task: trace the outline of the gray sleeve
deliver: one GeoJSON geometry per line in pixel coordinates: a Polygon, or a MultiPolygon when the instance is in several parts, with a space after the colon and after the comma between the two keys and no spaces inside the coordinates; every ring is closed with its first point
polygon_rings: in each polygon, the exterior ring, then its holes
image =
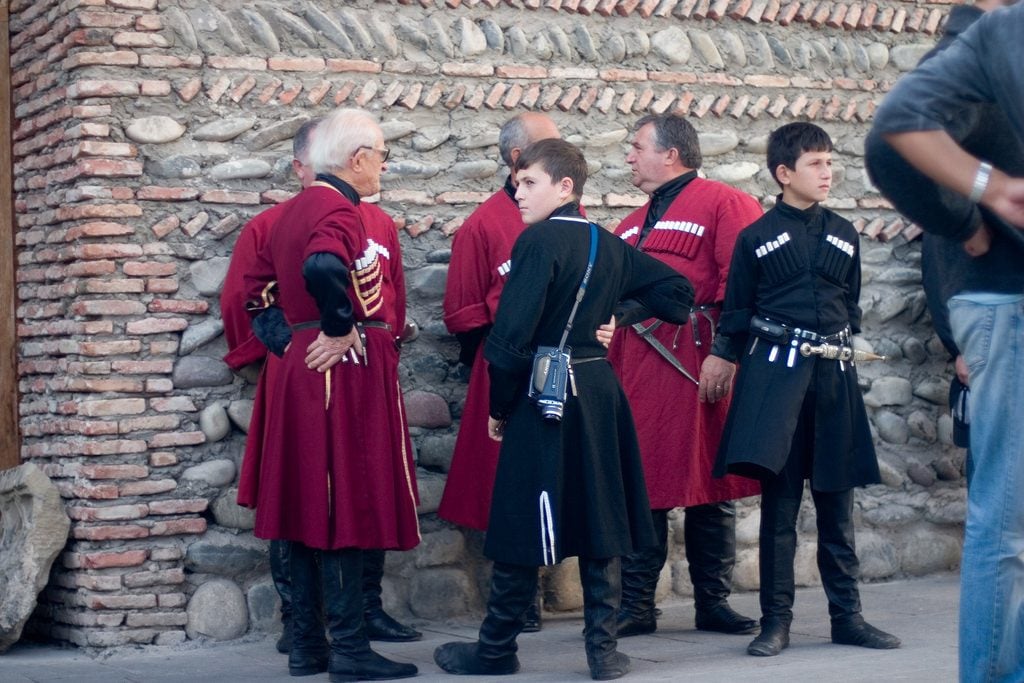
{"type": "MultiPolygon", "coordinates": [[[[994,11],[980,19],[946,49],[903,77],[886,97],[875,116],[875,130],[884,133],[937,130],[946,128],[945,122],[954,119],[965,106],[982,102],[1000,103],[1012,119],[1024,96],[1024,69],[1019,68],[1024,55],[1024,32],[1024,6],[994,11]]],[[[1024,121],[1016,121],[1017,126],[1024,125],[1024,121]]]]}

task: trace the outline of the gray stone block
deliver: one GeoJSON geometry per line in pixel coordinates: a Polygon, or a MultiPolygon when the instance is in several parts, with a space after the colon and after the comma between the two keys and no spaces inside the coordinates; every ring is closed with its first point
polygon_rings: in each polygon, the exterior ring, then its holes
{"type": "Polygon", "coordinates": [[[134,119],[125,129],[125,136],[135,142],[147,144],[161,144],[171,142],[180,138],[185,133],[186,127],[168,116],[151,116],[134,119]]]}
{"type": "Polygon", "coordinates": [[[189,270],[192,282],[198,292],[205,296],[219,296],[225,279],[230,261],[229,257],[213,257],[190,264],[189,270]]]}
{"type": "Polygon", "coordinates": [[[461,532],[453,529],[445,529],[423,535],[419,546],[414,551],[416,568],[434,567],[458,563],[465,556],[466,549],[464,536],[461,532]]]}
{"type": "Polygon", "coordinates": [[[189,355],[197,349],[220,336],[223,332],[224,328],[224,324],[221,320],[213,319],[207,319],[191,325],[183,332],[177,353],[181,356],[189,355]]]}
{"type": "Polygon", "coordinates": [[[256,117],[233,117],[225,119],[216,119],[194,130],[191,137],[197,141],[210,141],[223,142],[230,141],[253,128],[257,121],[256,117]]]}
{"type": "Polygon", "coordinates": [[[241,180],[263,178],[271,174],[272,168],[271,164],[261,159],[240,159],[222,163],[211,168],[209,172],[211,179],[220,182],[231,180],[241,180]]]}
{"type": "Polygon", "coordinates": [[[692,54],[692,47],[690,41],[685,32],[680,28],[675,26],[656,32],[651,38],[651,46],[654,54],[671,65],[679,65],[686,64],[692,54]]]}
{"type": "Polygon", "coordinates": [[[899,551],[894,543],[880,534],[869,530],[856,530],[856,545],[858,558],[860,562],[860,578],[867,580],[876,580],[891,577],[900,572],[900,564],[899,551]]]}
{"type": "Polygon", "coordinates": [[[470,609],[467,597],[470,593],[471,583],[469,576],[462,569],[440,568],[427,572],[418,572],[412,576],[410,592],[410,608],[417,617],[436,620],[445,619],[466,613],[470,609]]]}
{"type": "Polygon", "coordinates": [[[4,652],[20,639],[25,624],[36,607],[37,597],[46,585],[52,564],[63,548],[71,526],[58,490],[36,465],[27,463],[0,473],[0,605],[0,653],[4,652]]]}
{"type": "Polygon", "coordinates": [[[220,360],[202,356],[187,356],[178,360],[175,365],[172,376],[172,381],[176,389],[220,386],[231,384],[233,380],[233,374],[228,366],[220,360]]]}
{"type": "Polygon", "coordinates": [[[442,434],[440,435],[428,435],[422,439],[418,452],[418,461],[420,465],[439,469],[445,472],[449,471],[456,439],[454,434],[442,434]]]}
{"type": "Polygon", "coordinates": [[[949,388],[949,380],[935,376],[928,376],[914,387],[913,395],[925,400],[935,405],[944,406],[948,404],[949,388]]]}
{"type": "Polygon", "coordinates": [[[417,469],[416,476],[420,503],[417,509],[418,515],[423,515],[437,512],[443,494],[446,478],[440,475],[430,473],[422,469],[417,469]]]}
{"type": "Polygon", "coordinates": [[[935,572],[953,570],[959,566],[961,554],[961,541],[957,534],[918,529],[912,533],[901,536],[899,546],[902,572],[916,576],[923,575],[935,572]]]}
{"type": "Polygon", "coordinates": [[[871,389],[864,398],[865,404],[870,407],[893,406],[900,406],[909,405],[913,399],[913,392],[911,384],[906,378],[888,376],[890,377],[880,377],[872,382],[871,389]]]}
{"type": "Polygon", "coordinates": [[[234,462],[228,459],[215,459],[187,468],[181,475],[181,480],[198,482],[214,488],[224,486],[230,483],[234,480],[236,469],[234,462]]]}
{"type": "Polygon", "coordinates": [[[448,266],[439,264],[433,264],[422,267],[407,273],[407,281],[408,291],[417,296],[429,300],[440,300],[444,295],[447,280],[448,266]]]}
{"type": "Polygon", "coordinates": [[[254,401],[250,399],[240,399],[231,402],[227,409],[227,414],[230,419],[239,429],[245,433],[249,432],[254,405],[254,401]]]}
{"type": "Polygon", "coordinates": [[[249,619],[252,630],[267,633],[276,633],[281,631],[280,608],[280,597],[272,581],[263,581],[250,587],[246,594],[246,601],[249,615],[249,619]]]}
{"type": "Polygon", "coordinates": [[[245,596],[237,584],[227,579],[212,579],[199,586],[190,601],[187,609],[188,621],[186,632],[191,639],[205,637],[217,641],[231,640],[239,637],[245,633],[248,627],[248,613],[245,596]]]}
{"type": "Polygon", "coordinates": [[[208,442],[216,442],[221,440],[227,436],[231,430],[230,422],[224,406],[219,402],[208,405],[200,412],[199,419],[199,427],[206,437],[208,442]]]}
{"type": "Polygon", "coordinates": [[[255,527],[255,510],[238,505],[236,501],[238,489],[233,486],[217,497],[212,506],[213,519],[219,526],[230,529],[251,530],[255,527]]]}
{"type": "Polygon", "coordinates": [[[242,575],[268,566],[267,543],[246,535],[236,535],[211,529],[200,539],[191,544],[186,552],[184,563],[186,569],[195,573],[212,574],[229,577],[242,575]]]}

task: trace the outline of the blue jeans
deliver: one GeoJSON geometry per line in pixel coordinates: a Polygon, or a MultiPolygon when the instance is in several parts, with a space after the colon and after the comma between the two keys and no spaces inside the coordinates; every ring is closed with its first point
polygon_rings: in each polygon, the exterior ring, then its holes
{"type": "Polygon", "coordinates": [[[948,300],[952,333],[968,364],[970,379],[970,447],[973,461],[962,562],[959,643],[960,680],[965,682],[1024,681],[1024,295],[986,294],[962,294],[948,300]]]}

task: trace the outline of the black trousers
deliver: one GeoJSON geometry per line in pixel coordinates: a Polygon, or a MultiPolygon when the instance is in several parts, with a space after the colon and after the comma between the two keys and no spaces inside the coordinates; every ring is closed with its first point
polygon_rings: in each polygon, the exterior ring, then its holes
{"type": "MultiPolygon", "coordinates": [[[[795,589],[794,562],[797,543],[796,524],[804,488],[804,480],[810,477],[814,450],[815,393],[809,391],[802,406],[787,463],[777,475],[762,479],[760,539],[760,599],[763,616],[791,621],[795,589]]],[[[861,612],[861,606],[857,582],[859,563],[856,553],[853,518],[853,489],[826,492],[811,490],[816,513],[818,539],[817,560],[832,619],[840,620],[861,612]]]]}

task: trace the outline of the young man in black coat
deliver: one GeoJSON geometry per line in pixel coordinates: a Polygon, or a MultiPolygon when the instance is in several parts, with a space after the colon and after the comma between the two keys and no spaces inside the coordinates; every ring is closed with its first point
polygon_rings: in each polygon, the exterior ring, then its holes
{"type": "Polygon", "coordinates": [[[513,674],[519,669],[516,640],[536,591],[537,567],[578,555],[584,595],[586,655],[592,678],[599,680],[618,678],[629,670],[629,658],[617,651],[616,618],[621,592],[619,557],[656,542],[632,418],[625,396],[593,331],[607,321],[620,300],[634,298],[652,315],[682,325],[688,318],[694,294],[689,282],[665,264],[634,249],[580,215],[578,203],[587,175],[586,162],[578,148],[559,139],[539,141],[524,150],[517,164],[517,200],[527,228],[516,241],[508,280],[502,292],[494,326],[484,347],[491,380],[489,435],[502,442],[484,552],[494,563],[487,612],[476,643],[448,643],[435,650],[435,662],[449,674],[513,674]],[[528,395],[534,356],[539,346],[558,347],[576,302],[578,306],[565,342],[570,355],[568,391],[560,407],[560,420],[544,414],[528,395]],[[592,244],[597,248],[592,277],[578,299],[592,244]]]}
{"type": "Polygon", "coordinates": [[[829,604],[833,642],[882,649],[899,647],[900,641],[863,621],[857,581],[859,565],[854,546],[853,487],[880,482],[878,465],[853,362],[802,354],[802,347],[827,344],[850,350],[851,335],[860,331],[860,265],[857,233],[851,223],[820,205],[828,196],[832,178],[832,141],[823,129],[808,123],[793,123],[775,130],[768,140],[768,167],[783,190],[774,208],[740,234],[733,254],[718,333],[710,358],[725,377],[731,372],[731,363],[739,361],[738,379],[716,465],[717,476],[732,473],[759,479],[762,485],[760,540],[760,572],[761,632],[747,648],[752,656],[775,656],[788,646],[794,596],[796,525],[806,479],[810,480],[818,531],[818,565],[829,604]]]}

